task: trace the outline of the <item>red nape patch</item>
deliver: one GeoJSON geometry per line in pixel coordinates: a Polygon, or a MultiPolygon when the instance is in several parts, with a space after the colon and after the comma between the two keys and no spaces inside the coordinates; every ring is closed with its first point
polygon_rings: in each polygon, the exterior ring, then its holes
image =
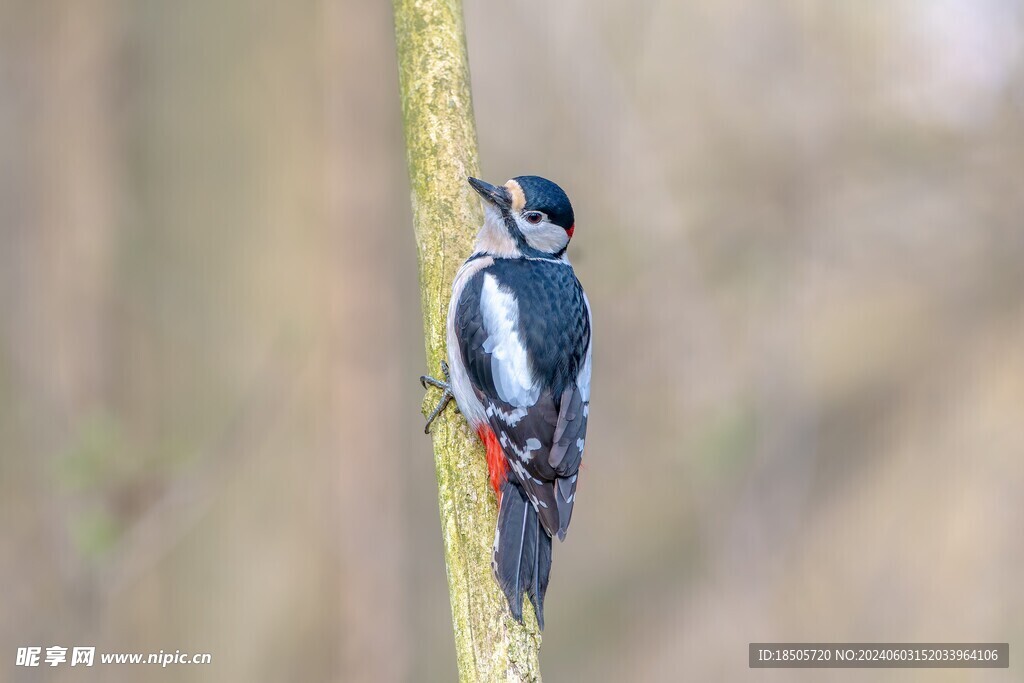
{"type": "Polygon", "coordinates": [[[570,239],[573,236],[575,228],[575,224],[572,224],[566,231],[566,232],[570,239]]]}
{"type": "Polygon", "coordinates": [[[490,484],[499,498],[501,489],[507,478],[508,465],[502,449],[494,432],[487,425],[481,425],[476,432],[486,447],[486,455],[490,484]]]}

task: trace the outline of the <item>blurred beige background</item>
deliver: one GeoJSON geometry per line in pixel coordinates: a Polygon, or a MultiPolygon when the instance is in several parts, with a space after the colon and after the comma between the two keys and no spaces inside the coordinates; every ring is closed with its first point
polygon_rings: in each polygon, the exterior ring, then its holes
{"type": "MultiPolygon", "coordinates": [[[[575,203],[578,228],[571,253],[597,319],[592,429],[573,531],[556,549],[541,662],[548,681],[1020,681],[1019,665],[1008,671],[750,671],[745,663],[749,641],[1008,641],[1018,662],[1024,636],[1024,3],[1008,0],[590,2],[518,0],[467,4],[466,15],[484,179],[538,172],[564,185],[575,203]]],[[[2,0],[0,21],[0,680],[451,681],[455,668],[430,448],[421,428],[419,375],[425,368],[389,3],[372,1],[2,0]],[[56,645],[114,650],[211,652],[211,666],[26,670],[13,666],[17,645],[56,645]]]]}

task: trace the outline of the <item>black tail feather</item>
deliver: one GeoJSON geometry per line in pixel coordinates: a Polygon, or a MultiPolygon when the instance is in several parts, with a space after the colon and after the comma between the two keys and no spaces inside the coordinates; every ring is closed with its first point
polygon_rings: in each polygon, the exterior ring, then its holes
{"type": "Polygon", "coordinates": [[[534,574],[535,579],[528,590],[528,594],[534,606],[540,628],[542,631],[544,626],[543,609],[543,604],[549,580],[550,570],[552,562],[552,539],[540,525],[538,519],[538,541],[534,574]]]}
{"type": "Polygon", "coordinates": [[[539,626],[543,629],[543,603],[549,579],[552,547],[551,538],[542,528],[537,512],[524,491],[516,482],[509,480],[503,485],[492,564],[496,578],[508,601],[512,615],[522,623],[522,600],[524,592],[533,604],[539,626]]]}

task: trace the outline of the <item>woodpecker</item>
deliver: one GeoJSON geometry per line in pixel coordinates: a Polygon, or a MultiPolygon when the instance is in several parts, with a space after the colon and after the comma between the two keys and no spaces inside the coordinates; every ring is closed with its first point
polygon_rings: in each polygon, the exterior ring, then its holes
{"type": "Polygon", "coordinates": [[[574,211],[564,191],[555,183],[537,176],[519,176],[498,187],[471,177],[468,182],[483,199],[485,217],[472,253],[455,276],[447,321],[447,364],[442,367],[447,382],[424,376],[421,383],[445,390],[439,403],[427,420],[426,430],[452,397],[485,446],[489,480],[500,503],[493,548],[492,569],[514,616],[521,623],[523,593],[532,601],[539,626],[543,629],[543,603],[549,579],[553,536],[563,541],[571,519],[588,420],[592,350],[590,304],[565,253],[575,230],[574,211]]]}

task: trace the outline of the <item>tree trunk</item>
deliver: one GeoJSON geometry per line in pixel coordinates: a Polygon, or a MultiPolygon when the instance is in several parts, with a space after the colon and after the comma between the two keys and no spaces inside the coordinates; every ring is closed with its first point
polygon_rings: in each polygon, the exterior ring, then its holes
{"type": "MultiPolygon", "coordinates": [[[[477,150],[460,0],[394,0],[400,84],[418,253],[427,360],[431,373],[436,373],[445,354],[445,326],[452,281],[460,264],[471,252],[474,235],[483,218],[478,201],[465,179],[478,172],[477,150]]],[[[483,449],[461,416],[450,410],[432,426],[441,518],[460,681],[540,681],[538,656],[541,638],[533,613],[524,604],[525,626],[512,619],[505,599],[491,575],[490,558],[498,506],[488,487],[483,449]]],[[[432,391],[425,400],[425,411],[438,397],[432,391]]]]}

